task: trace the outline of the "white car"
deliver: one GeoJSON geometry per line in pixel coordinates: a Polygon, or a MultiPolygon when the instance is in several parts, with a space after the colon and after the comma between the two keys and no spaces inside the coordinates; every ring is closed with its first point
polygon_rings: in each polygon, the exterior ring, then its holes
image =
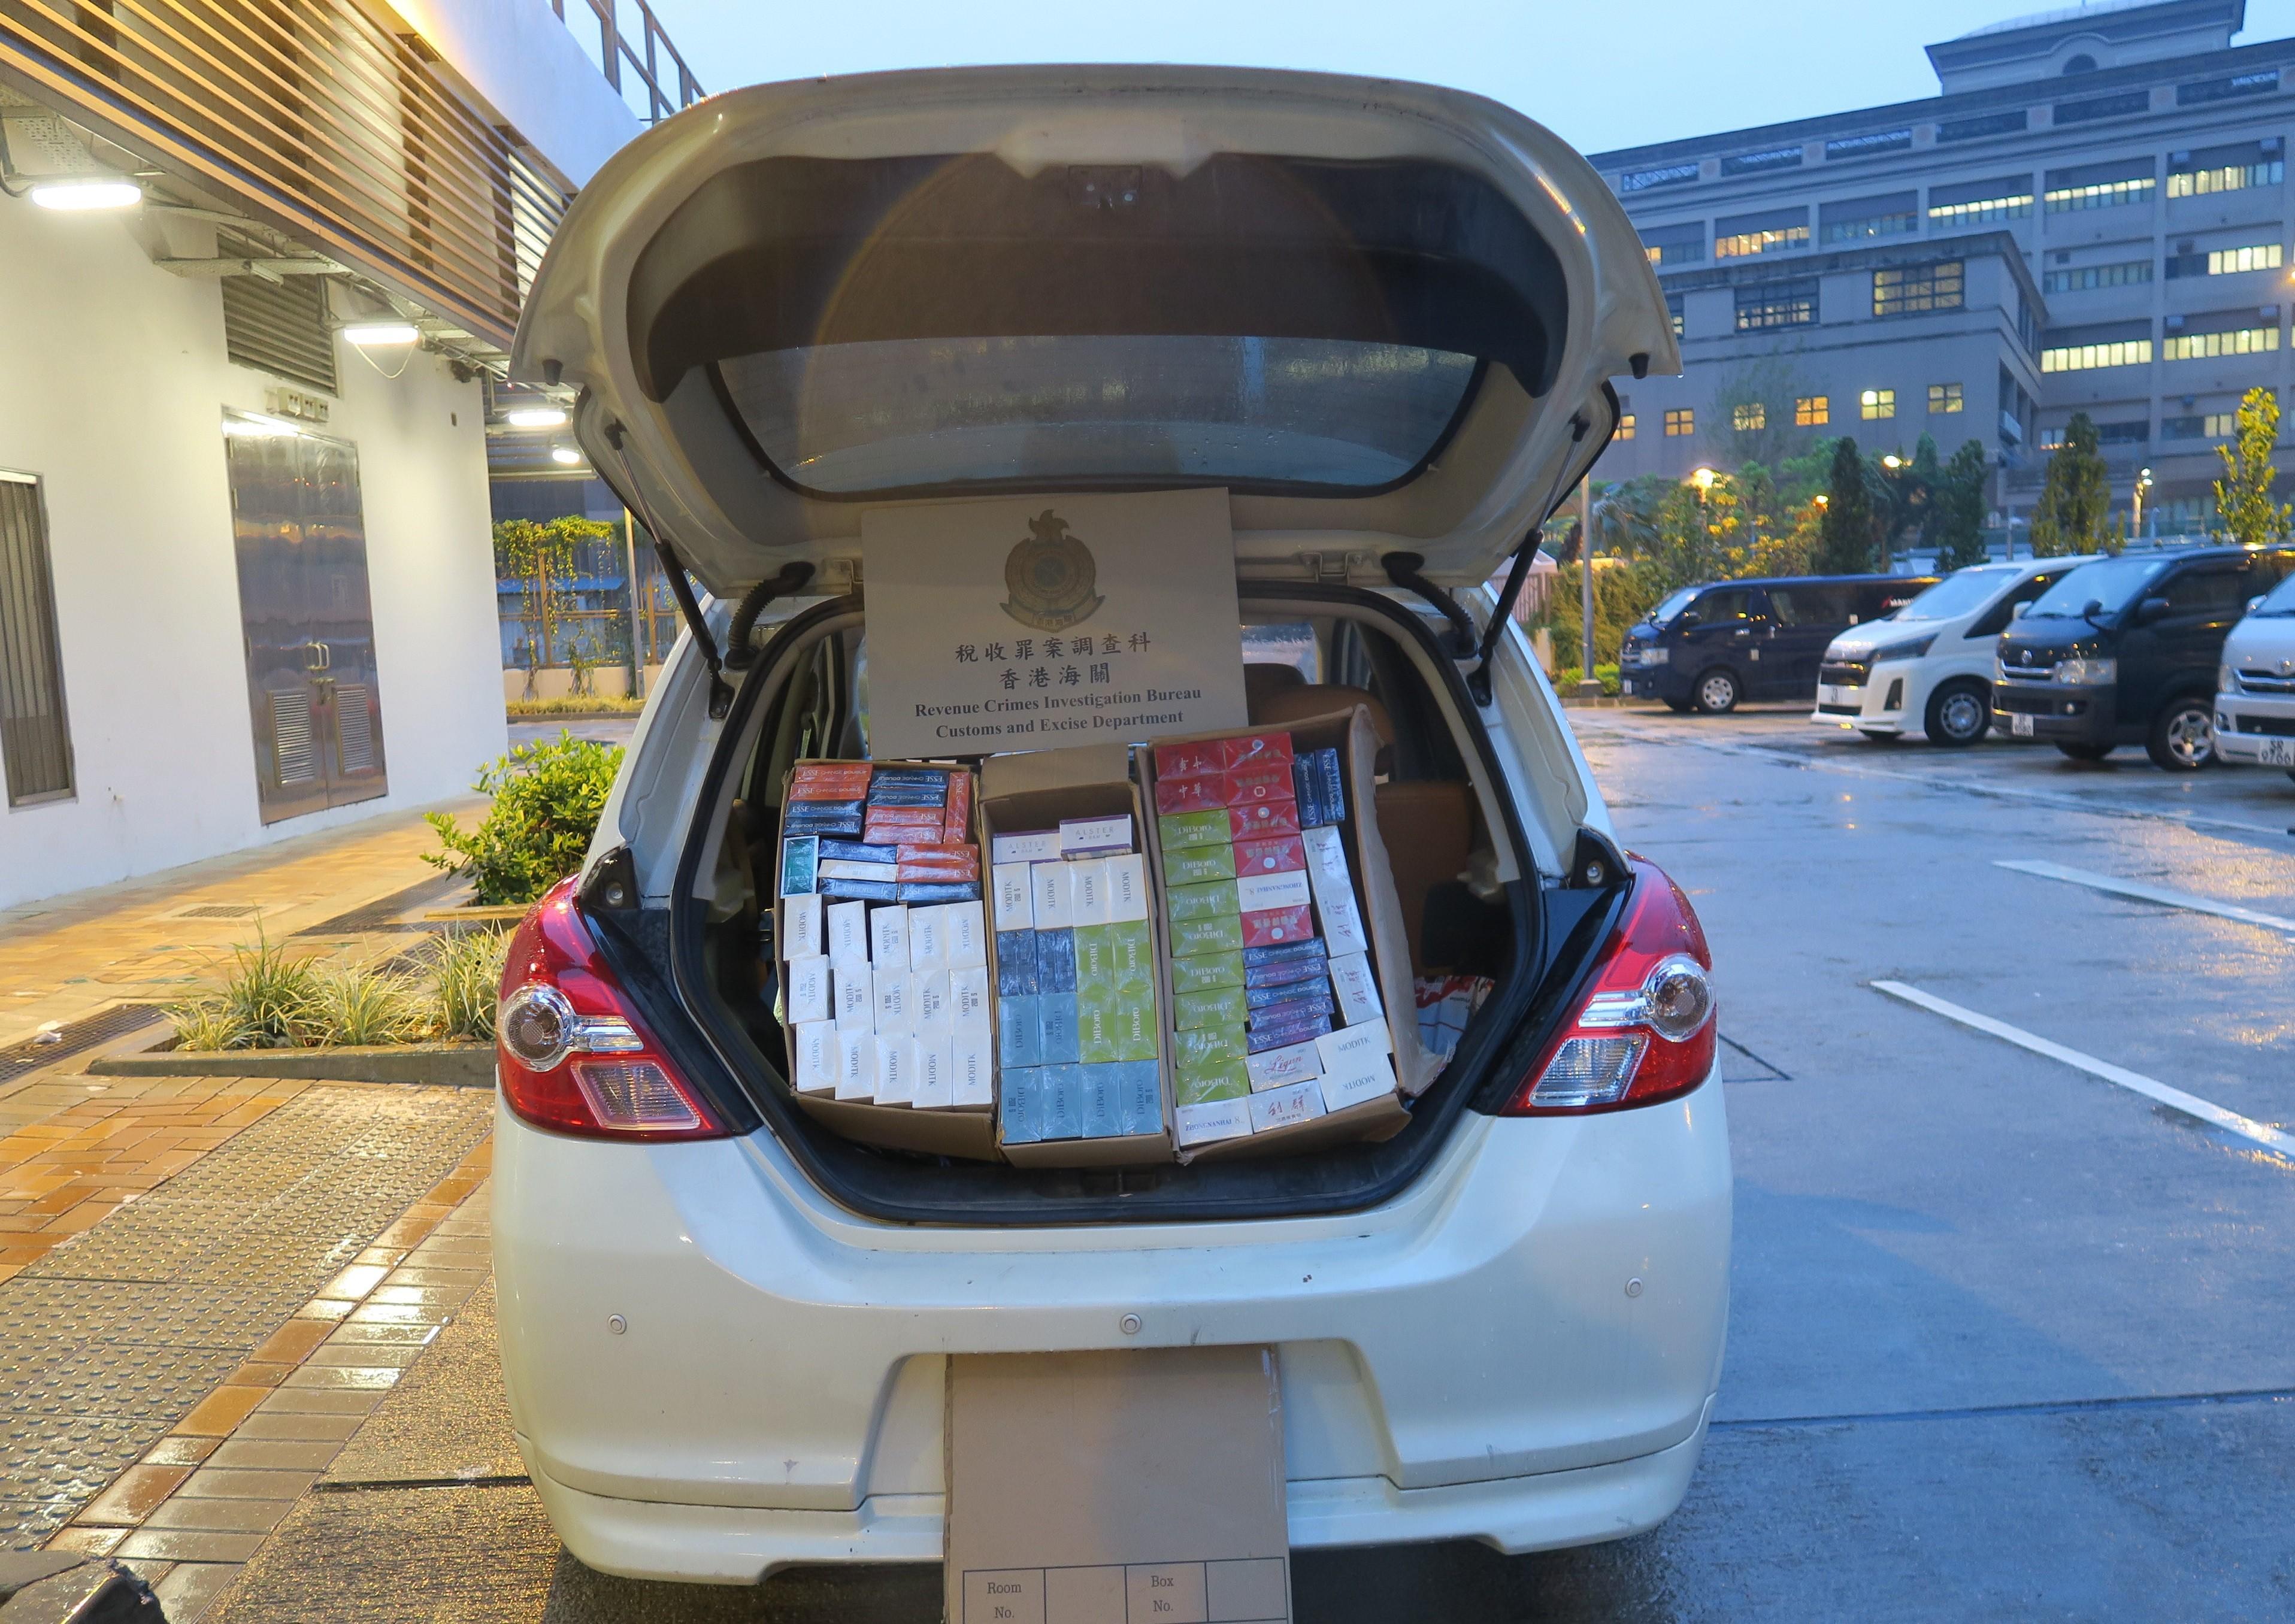
{"type": "Polygon", "coordinates": [[[2217,757],[2228,763],[2283,767],[2295,779],[2295,575],[2291,575],[2254,604],[2229,634],[2223,651],[2215,709],[2213,740],[2217,757]]]}
{"type": "Polygon", "coordinates": [[[1813,723],[1858,730],[1878,741],[1917,735],[1941,746],[1972,746],[1989,730],[1995,647],[2001,631],[2029,604],[2087,558],[2077,556],[1971,566],[1944,578],[1887,617],[1837,635],[1823,655],[1813,723]]]}
{"type": "Polygon", "coordinates": [[[1616,427],[1613,376],[1678,370],[1667,309],[1638,237],[1597,174],[1554,135],[1491,101],[1391,81],[1188,67],[1037,68],[886,74],[740,89],[663,121],[615,156],[574,201],[531,290],[512,375],[567,394],[587,454],[706,593],[638,728],[585,869],[521,926],[504,978],[493,1219],[504,1375],[519,1445],[554,1526],[582,1562],[625,1576],[750,1584],[787,1565],[940,1558],[947,1355],[1203,1345],[1272,1346],[1280,1369],[1290,1540],[1298,1547],[1475,1538],[1509,1553],[1623,1538],[1671,1514],[1699,1457],[1719,1377],[1728,1300],[1731,1173],[1705,940],[1680,889],[1615,846],[1602,797],[1523,638],[1483,583],[1587,471],[1616,427]],[[798,755],[864,755],[868,710],[911,699],[866,680],[860,523],[870,504],[1178,486],[1225,492],[1243,618],[1286,663],[1245,667],[1255,723],[1367,706],[1384,745],[1376,809],[1419,962],[1494,983],[1401,1132],[1292,1158],[1092,1170],[1032,1168],[862,1148],[794,1106],[746,849],[775,850],[782,764],[798,755]]]}

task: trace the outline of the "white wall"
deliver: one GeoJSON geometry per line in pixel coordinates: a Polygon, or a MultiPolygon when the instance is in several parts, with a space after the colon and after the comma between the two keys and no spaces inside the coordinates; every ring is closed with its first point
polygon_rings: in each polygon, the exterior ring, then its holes
{"type": "MultiPolygon", "coordinates": [[[[568,29],[578,25],[598,44],[594,16],[581,0],[569,0],[569,20],[561,22],[545,0],[388,0],[390,4],[439,53],[447,66],[576,188],[584,185],[606,159],[643,127],[630,107],[608,84],[568,29]]],[[[631,79],[631,94],[643,97],[642,82],[631,79]]]]}
{"type": "Polygon", "coordinates": [[[396,382],[384,381],[347,345],[338,349],[342,390],[324,432],[358,446],[390,792],[385,798],[265,826],[259,818],[221,416],[225,405],[259,412],[278,379],[225,360],[218,284],[177,278],[151,266],[118,217],[59,215],[0,197],[0,277],[9,319],[0,322],[0,466],[42,477],[78,792],[71,801],[0,810],[0,907],[465,793],[477,765],[504,749],[480,390],[453,380],[443,359],[416,354],[396,382]]]}

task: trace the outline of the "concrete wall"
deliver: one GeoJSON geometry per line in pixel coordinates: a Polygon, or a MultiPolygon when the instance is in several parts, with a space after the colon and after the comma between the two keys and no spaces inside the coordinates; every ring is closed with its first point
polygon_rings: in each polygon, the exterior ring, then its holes
{"type": "Polygon", "coordinates": [[[177,278],[151,266],[119,217],[58,215],[0,199],[0,257],[14,319],[0,325],[0,465],[42,477],[78,787],[74,800],[0,811],[0,905],[117,879],[464,792],[478,764],[504,749],[480,390],[453,380],[443,361],[417,354],[396,381],[384,380],[346,345],[338,355],[342,389],[324,433],[358,445],[391,795],[383,799],[265,826],[259,820],[221,416],[226,405],[260,412],[275,379],[225,360],[218,284],[177,278]]]}

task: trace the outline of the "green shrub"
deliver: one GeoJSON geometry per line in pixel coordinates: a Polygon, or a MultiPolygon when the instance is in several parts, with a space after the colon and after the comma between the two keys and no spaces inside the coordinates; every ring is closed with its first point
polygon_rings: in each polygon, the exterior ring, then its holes
{"type": "Polygon", "coordinates": [[[478,931],[449,936],[442,943],[434,969],[437,1020],[445,1037],[490,1041],[494,1039],[495,1009],[510,934],[502,931],[478,931]]]}
{"type": "Polygon", "coordinates": [[[437,1024],[432,1001],[411,976],[368,967],[318,973],[297,1029],[300,1042],[310,1047],[389,1045],[416,1041],[432,1035],[437,1024]]]}
{"type": "Polygon", "coordinates": [[[584,694],[575,696],[514,699],[505,703],[506,714],[512,719],[568,715],[592,715],[603,713],[635,714],[643,709],[644,700],[625,696],[584,694]]]}
{"type": "Polygon", "coordinates": [[[260,934],[255,944],[241,944],[231,950],[220,990],[171,1006],[167,1011],[176,1028],[179,1048],[220,1049],[292,1046],[304,1041],[298,1034],[314,992],[317,973],[313,958],[290,956],[284,948],[260,934]]]}
{"type": "Polygon", "coordinates": [[[580,867],[624,755],[622,749],[577,739],[561,729],[559,739],[520,746],[482,770],[473,788],[494,797],[492,809],[475,828],[465,832],[450,813],[427,815],[446,852],[425,854],[426,862],[473,881],[478,902],[489,905],[530,903],[580,867]]]}

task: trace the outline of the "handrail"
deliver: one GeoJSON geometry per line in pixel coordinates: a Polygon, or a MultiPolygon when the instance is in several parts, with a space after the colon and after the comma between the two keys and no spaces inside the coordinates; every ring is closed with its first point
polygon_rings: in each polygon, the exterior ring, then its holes
{"type": "MultiPolygon", "coordinates": [[[[599,23],[601,69],[609,86],[618,94],[624,89],[622,75],[625,63],[647,92],[649,105],[648,122],[656,122],[699,99],[703,93],[690,68],[659,23],[647,0],[584,0],[599,23]],[[620,26],[620,8],[625,4],[634,10],[639,19],[633,36],[620,26]],[[668,69],[674,69],[674,91],[664,87],[668,69]]],[[[553,9],[563,22],[566,17],[566,0],[551,0],[553,9]]]]}

